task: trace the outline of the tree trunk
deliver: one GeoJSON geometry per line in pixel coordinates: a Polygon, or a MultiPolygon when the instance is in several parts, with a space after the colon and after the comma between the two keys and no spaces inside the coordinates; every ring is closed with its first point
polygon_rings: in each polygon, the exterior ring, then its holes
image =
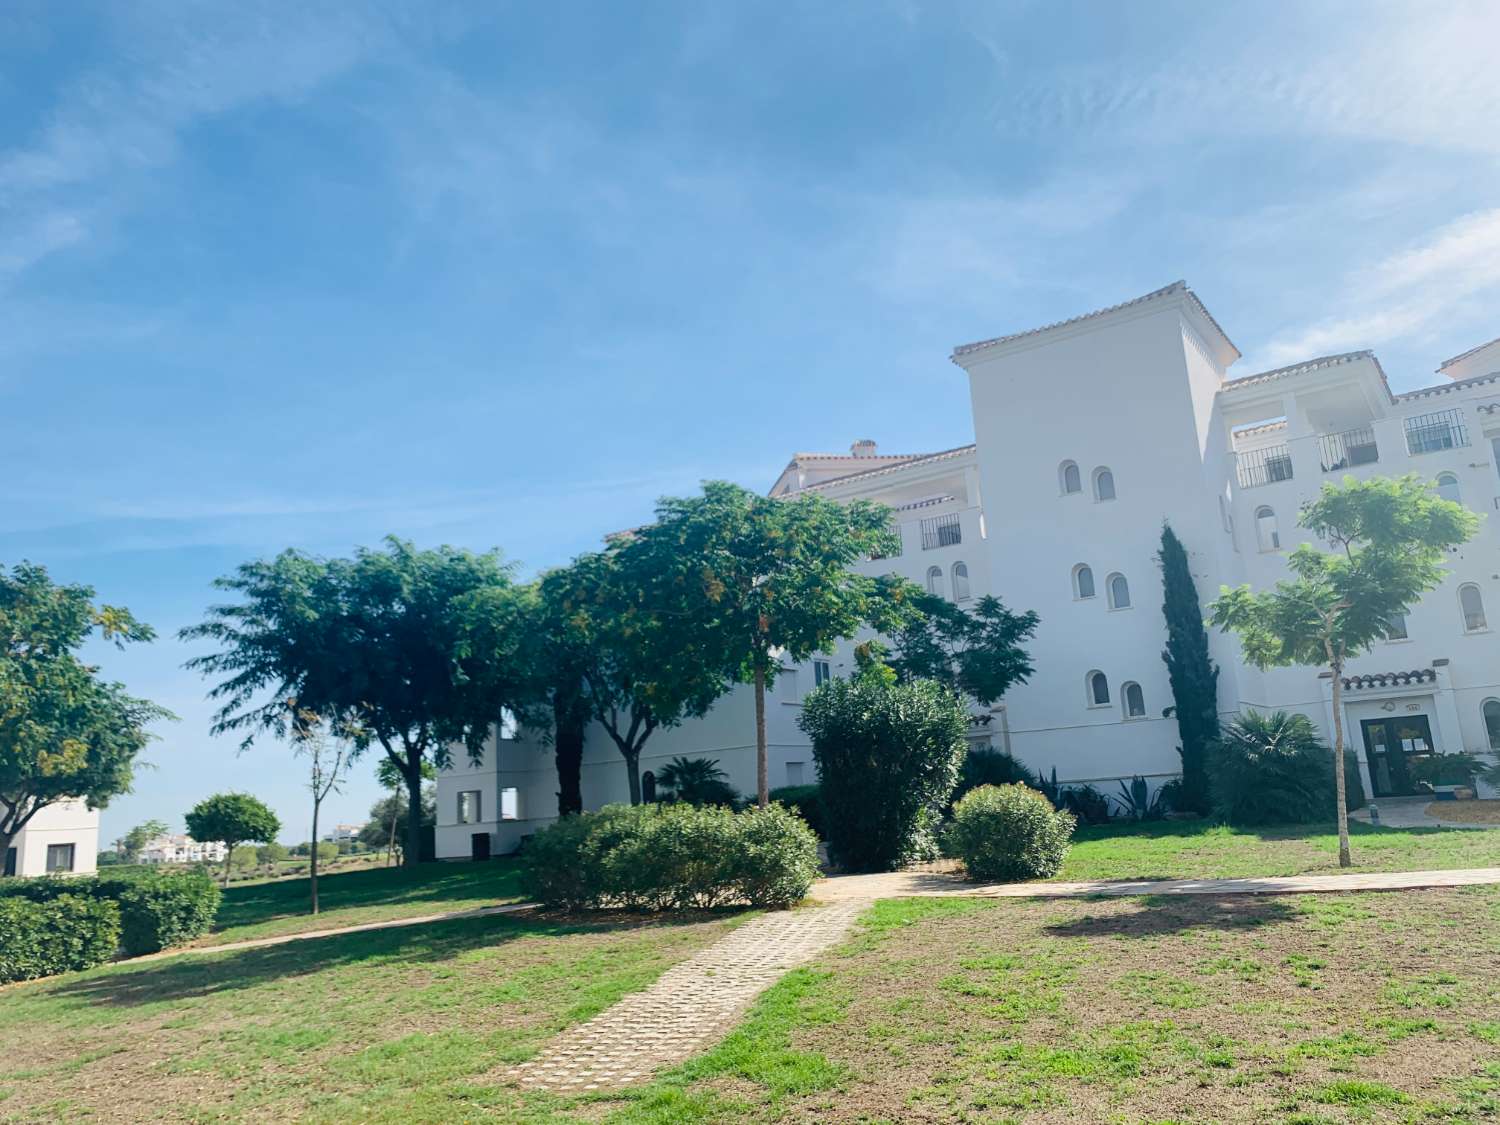
{"type": "Polygon", "coordinates": [[[639,765],[640,753],[639,749],[629,751],[621,749],[626,764],[630,801],[633,806],[642,804],[641,783],[639,765]]]}
{"type": "Polygon", "coordinates": [[[412,867],[420,862],[422,831],[422,792],[421,758],[419,751],[414,761],[408,750],[407,768],[403,770],[408,792],[408,813],[403,854],[403,866],[412,867]]]}
{"type": "Polygon", "coordinates": [[[230,867],[235,844],[226,840],[226,853],[222,877],[222,886],[226,889],[229,881],[230,867]]]}
{"type": "Polygon", "coordinates": [[[583,808],[581,792],[581,766],[585,737],[586,720],[577,703],[576,693],[553,691],[555,761],[559,784],[558,799],[559,818],[581,813],[583,808]]]}
{"type": "Polygon", "coordinates": [[[757,800],[759,807],[764,808],[769,805],[768,762],[765,705],[766,672],[763,662],[757,661],[755,670],[754,687],[756,730],[757,772],[757,800]]]}
{"type": "Polygon", "coordinates": [[[315,915],[319,913],[318,888],[318,837],[319,809],[320,801],[315,797],[312,817],[310,851],[310,885],[311,913],[315,915]]]}
{"type": "Polygon", "coordinates": [[[1344,743],[1342,661],[1333,660],[1330,665],[1333,673],[1332,686],[1332,699],[1334,730],[1334,770],[1337,808],[1337,826],[1339,845],[1339,867],[1348,867],[1352,866],[1346,797],[1345,756],[1344,743]]]}

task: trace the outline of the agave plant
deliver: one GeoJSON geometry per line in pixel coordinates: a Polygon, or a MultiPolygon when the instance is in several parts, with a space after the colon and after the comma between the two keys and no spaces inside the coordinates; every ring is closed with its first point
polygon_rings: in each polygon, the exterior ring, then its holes
{"type": "Polygon", "coordinates": [[[735,805],[739,795],[728,782],[727,775],[718,765],[717,760],[705,758],[688,758],[679,756],[674,758],[657,772],[658,785],[669,799],[693,805],[735,805]]]}

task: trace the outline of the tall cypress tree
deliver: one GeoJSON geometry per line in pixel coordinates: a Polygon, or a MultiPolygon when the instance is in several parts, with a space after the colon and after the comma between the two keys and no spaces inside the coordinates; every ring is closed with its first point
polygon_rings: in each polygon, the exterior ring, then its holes
{"type": "Polygon", "coordinates": [[[1210,657],[1204,615],[1189,568],[1186,551],[1171,527],[1164,523],[1157,560],[1162,569],[1164,593],[1163,611],[1167,628],[1167,644],[1161,655],[1167,666],[1179,729],[1182,766],[1182,791],[1179,803],[1185,810],[1207,813],[1209,805],[1206,764],[1209,747],[1218,738],[1217,683],[1219,670],[1210,657]]]}

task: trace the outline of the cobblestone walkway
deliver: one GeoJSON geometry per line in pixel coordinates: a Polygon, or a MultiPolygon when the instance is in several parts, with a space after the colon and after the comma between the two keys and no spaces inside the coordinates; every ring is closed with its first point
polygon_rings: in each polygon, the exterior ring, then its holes
{"type": "Polygon", "coordinates": [[[611,1089],[646,1081],[658,1069],[682,1062],[717,1042],[755,998],[785,973],[839,942],[869,901],[850,899],[830,905],[767,914],[744,924],[707,949],[666,971],[651,987],[626,997],[589,1021],[563,1033],[537,1057],[513,1069],[508,1076],[525,1087],[572,1093],[611,1089]]]}

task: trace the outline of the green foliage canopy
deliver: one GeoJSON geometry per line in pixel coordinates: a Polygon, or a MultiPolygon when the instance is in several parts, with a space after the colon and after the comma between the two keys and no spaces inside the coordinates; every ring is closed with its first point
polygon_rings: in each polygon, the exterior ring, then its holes
{"type": "Polygon", "coordinates": [[[1033,636],[1040,620],[1035,612],[1013,613],[998,598],[987,595],[978,599],[971,610],[963,608],[941,597],[920,591],[911,598],[915,612],[895,637],[895,651],[890,663],[902,679],[932,679],[987,706],[999,701],[1013,684],[1025,683],[1034,669],[1023,643],[1033,636]]]}
{"type": "MultiPolygon", "coordinates": [[[[185,819],[189,834],[197,841],[223,841],[227,850],[224,872],[225,881],[238,844],[246,843],[271,843],[280,831],[280,821],[273,811],[257,798],[247,794],[230,792],[213,795],[200,802],[189,811],[185,819]]],[[[253,850],[248,852],[251,864],[255,863],[255,854],[253,850]]]]}

